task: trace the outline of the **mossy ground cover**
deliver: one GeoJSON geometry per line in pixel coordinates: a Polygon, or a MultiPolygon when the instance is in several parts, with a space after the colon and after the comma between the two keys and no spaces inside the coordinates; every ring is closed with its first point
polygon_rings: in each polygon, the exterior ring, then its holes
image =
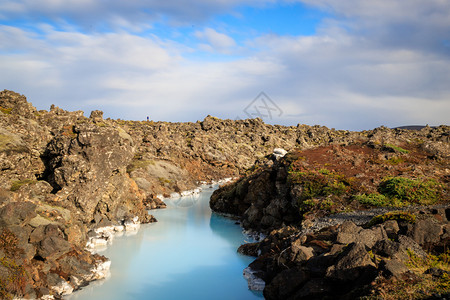
{"type": "Polygon", "coordinates": [[[22,186],[30,184],[33,184],[37,182],[37,180],[27,179],[23,180],[13,181],[11,184],[10,192],[11,191],[13,191],[14,192],[19,190],[22,186]]]}
{"type": "Polygon", "coordinates": [[[393,212],[388,212],[384,214],[376,216],[370,221],[367,223],[365,227],[369,228],[378,224],[381,224],[389,220],[401,221],[413,224],[416,220],[416,216],[413,214],[407,212],[399,211],[391,211],[393,212]]]}
{"type": "Polygon", "coordinates": [[[401,207],[414,204],[419,205],[428,205],[437,203],[442,198],[444,191],[444,185],[433,179],[413,179],[401,177],[392,177],[384,180],[379,184],[377,193],[373,193],[356,195],[354,199],[365,206],[384,207],[401,207]]]}
{"type": "Polygon", "coordinates": [[[394,152],[405,153],[405,154],[409,153],[409,150],[407,150],[399,146],[388,143],[383,146],[386,148],[394,152]]]}
{"type": "Polygon", "coordinates": [[[4,114],[11,114],[12,110],[12,108],[4,108],[0,106],[0,112],[2,112],[4,114]]]}
{"type": "Polygon", "coordinates": [[[300,199],[301,201],[321,196],[338,195],[344,195],[349,189],[350,184],[349,180],[342,175],[331,171],[327,169],[318,169],[320,170],[290,171],[289,174],[289,178],[292,183],[301,185],[303,189],[302,195],[300,199]]]}
{"type": "Polygon", "coordinates": [[[427,205],[446,202],[447,188],[439,176],[431,176],[417,175],[414,170],[418,169],[431,171],[430,175],[443,166],[427,157],[418,147],[410,144],[408,150],[395,145],[386,144],[376,149],[361,145],[339,146],[327,146],[301,151],[293,151],[287,154],[284,160],[288,171],[288,180],[295,186],[299,186],[301,190],[298,200],[299,208],[303,213],[314,210],[323,209],[332,212],[357,209],[364,207],[402,207],[412,205],[427,205]],[[392,152],[396,152],[397,156],[392,156],[392,152]]]}
{"type": "Polygon", "coordinates": [[[450,291],[450,249],[439,255],[429,255],[425,258],[420,257],[410,250],[408,252],[409,258],[405,263],[410,272],[399,278],[394,277],[390,278],[378,277],[373,284],[372,296],[364,297],[364,299],[384,299],[388,300],[413,299],[446,299],[439,296],[448,295],[450,291]],[[439,270],[432,276],[430,269],[439,270]]]}
{"type": "Polygon", "coordinates": [[[441,197],[443,193],[443,185],[432,179],[413,179],[401,177],[392,177],[394,178],[389,178],[381,182],[378,189],[380,193],[392,199],[397,199],[408,204],[414,204],[427,205],[436,203],[441,197]]]}

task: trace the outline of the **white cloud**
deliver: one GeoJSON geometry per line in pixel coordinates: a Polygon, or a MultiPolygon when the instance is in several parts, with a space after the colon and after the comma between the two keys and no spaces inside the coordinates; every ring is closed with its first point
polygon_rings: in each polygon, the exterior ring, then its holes
{"type": "Polygon", "coordinates": [[[236,47],[236,43],[233,38],[225,34],[217,32],[217,31],[211,28],[206,28],[202,31],[196,31],[194,34],[197,38],[207,43],[208,44],[201,44],[202,49],[213,52],[215,51],[219,52],[226,53],[230,52],[232,48],[236,47]]]}

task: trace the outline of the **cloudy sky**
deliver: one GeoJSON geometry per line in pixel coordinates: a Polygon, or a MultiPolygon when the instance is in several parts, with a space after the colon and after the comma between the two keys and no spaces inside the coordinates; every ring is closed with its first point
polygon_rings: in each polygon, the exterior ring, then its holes
{"type": "Polygon", "coordinates": [[[136,120],[152,119],[170,121],[198,121],[209,115],[232,119],[260,116],[268,123],[288,125],[305,124],[355,130],[369,129],[383,125],[391,127],[413,124],[450,124],[450,0],[192,0],[188,1],[178,0],[0,0],[0,89],[10,89],[25,95],[39,109],[48,109],[52,103],[66,110],[83,110],[87,116],[94,108],[103,110],[106,117],[136,120]]]}

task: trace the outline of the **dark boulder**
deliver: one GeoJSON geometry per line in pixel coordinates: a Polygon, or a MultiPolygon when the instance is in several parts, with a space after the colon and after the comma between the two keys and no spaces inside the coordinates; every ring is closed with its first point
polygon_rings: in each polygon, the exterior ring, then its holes
{"type": "Polygon", "coordinates": [[[264,297],[269,300],[272,299],[288,299],[304,285],[310,278],[309,274],[303,270],[297,269],[287,269],[277,274],[273,280],[265,287],[264,292],[264,297]]]}
{"type": "Polygon", "coordinates": [[[328,268],[326,272],[326,277],[340,282],[344,282],[348,283],[357,280],[362,280],[370,282],[376,275],[376,267],[363,243],[351,243],[337,259],[336,263],[328,268]]]}

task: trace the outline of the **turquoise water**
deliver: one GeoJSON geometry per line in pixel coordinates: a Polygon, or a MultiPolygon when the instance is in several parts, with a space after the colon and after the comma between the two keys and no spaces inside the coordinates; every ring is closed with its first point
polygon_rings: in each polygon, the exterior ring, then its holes
{"type": "Polygon", "coordinates": [[[95,282],[66,298],[71,300],[98,299],[153,299],[157,300],[168,299],[222,299],[226,300],[253,299],[263,298],[262,293],[249,292],[246,280],[242,277],[242,271],[254,258],[239,255],[236,251],[239,245],[245,242],[241,229],[234,221],[212,213],[209,207],[209,199],[214,189],[209,188],[203,190],[200,195],[166,201],[168,208],[150,211],[158,219],[157,223],[142,225],[136,235],[116,237],[108,249],[100,253],[111,259],[111,275],[108,279],[95,282]]]}

